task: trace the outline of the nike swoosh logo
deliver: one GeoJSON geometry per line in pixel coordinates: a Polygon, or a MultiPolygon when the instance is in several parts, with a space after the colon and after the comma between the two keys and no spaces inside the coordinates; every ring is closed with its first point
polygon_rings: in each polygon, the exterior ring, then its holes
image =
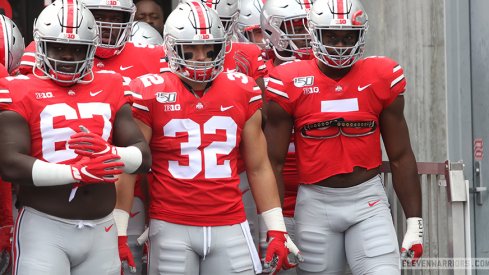
{"type": "Polygon", "coordinates": [[[360,86],[358,86],[358,91],[360,92],[364,90],[370,86],[372,85],[370,84],[367,85],[362,87],[360,86]]]}
{"type": "Polygon", "coordinates": [[[222,112],[226,111],[234,107],[234,106],[223,107],[222,104],[220,108],[222,112]]]}
{"type": "Polygon", "coordinates": [[[134,212],[130,212],[130,218],[132,218],[139,214],[141,212],[139,211],[136,212],[132,213],[134,212]]]}
{"type": "Polygon", "coordinates": [[[377,201],[369,202],[368,203],[369,207],[371,207],[375,205],[381,201],[379,200],[375,200],[377,201]]]}
{"type": "Polygon", "coordinates": [[[81,173],[91,178],[98,180],[103,181],[103,179],[96,176],[87,171],[87,167],[85,166],[80,169],[80,171],[81,173]]]}
{"type": "Polygon", "coordinates": [[[109,232],[113,226],[115,224],[110,225],[109,227],[105,227],[104,226],[105,232],[109,232]]]}
{"type": "Polygon", "coordinates": [[[124,71],[133,67],[134,66],[129,66],[125,67],[121,65],[120,68],[121,71],[124,71]]]}
{"type": "Polygon", "coordinates": [[[104,91],[102,90],[101,90],[97,92],[90,92],[90,95],[93,96],[91,97],[96,96],[102,92],[104,91]]]}

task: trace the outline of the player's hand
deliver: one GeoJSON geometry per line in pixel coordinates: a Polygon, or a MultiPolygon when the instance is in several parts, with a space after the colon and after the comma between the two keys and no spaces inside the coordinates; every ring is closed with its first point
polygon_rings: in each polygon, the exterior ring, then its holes
{"type": "Polygon", "coordinates": [[[11,245],[12,231],[13,225],[8,225],[10,226],[6,226],[0,227],[0,274],[4,274],[10,265],[11,263],[11,245]]]}
{"type": "Polygon", "coordinates": [[[282,269],[288,269],[293,268],[297,266],[297,262],[294,263],[290,262],[289,263],[288,254],[292,253],[297,261],[300,262],[304,261],[304,260],[298,248],[292,241],[286,232],[269,230],[267,233],[268,241],[268,246],[263,267],[265,273],[269,273],[273,275],[278,273],[282,269]]]}
{"type": "Polygon", "coordinates": [[[72,174],[74,179],[80,182],[89,184],[105,182],[106,183],[114,183],[117,179],[116,175],[122,174],[124,165],[124,163],[120,161],[120,157],[116,155],[108,153],[108,154],[101,155],[93,157],[84,157],[79,161],[71,166],[72,168],[72,174]]]}
{"type": "Polygon", "coordinates": [[[79,126],[82,131],[71,136],[67,143],[69,149],[74,149],[76,154],[84,156],[93,156],[102,155],[108,153],[112,154],[117,155],[116,147],[111,145],[99,135],[89,132],[89,130],[83,126],[79,126]]]}
{"type": "Polygon", "coordinates": [[[402,243],[401,254],[401,259],[402,261],[412,265],[416,263],[418,259],[422,256],[423,252],[423,219],[416,217],[412,217],[407,219],[407,230],[402,243]]]}
{"type": "MultiPolygon", "coordinates": [[[[123,266],[127,264],[131,273],[136,273],[136,267],[132,253],[129,248],[127,244],[127,236],[118,236],[118,245],[119,255],[121,262],[123,266]]],[[[121,267],[121,270],[123,270],[123,267],[121,267]]]]}

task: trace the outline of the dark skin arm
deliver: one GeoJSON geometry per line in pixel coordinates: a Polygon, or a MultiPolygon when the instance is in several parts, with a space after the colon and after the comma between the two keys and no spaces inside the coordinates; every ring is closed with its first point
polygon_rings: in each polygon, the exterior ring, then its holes
{"type": "Polygon", "coordinates": [[[403,113],[404,107],[404,96],[399,96],[394,102],[384,109],[380,116],[379,124],[384,144],[390,163],[392,174],[394,188],[403,208],[405,214],[407,218],[412,217],[421,217],[422,212],[421,203],[421,188],[416,164],[416,160],[411,146],[407,124],[403,113]]]}
{"type": "Polygon", "coordinates": [[[267,140],[268,148],[268,155],[276,178],[281,201],[283,203],[284,193],[284,187],[282,175],[282,170],[288,150],[293,124],[293,119],[280,105],[273,101],[269,101],[266,108],[268,114],[264,132],[267,140]]]}
{"type": "Polygon", "coordinates": [[[125,147],[130,146],[134,146],[140,149],[142,154],[142,163],[135,173],[143,173],[148,171],[151,166],[151,155],[149,147],[143,135],[139,129],[132,116],[132,112],[129,105],[125,104],[116,114],[116,118],[114,123],[113,144],[117,146],[125,147]]]}
{"type": "MultiPolygon", "coordinates": [[[[135,184],[137,179],[135,174],[121,174],[116,184],[117,192],[117,200],[115,208],[121,209],[129,213],[132,207],[134,194],[134,190],[135,184]]],[[[139,129],[142,133],[144,140],[149,143],[152,134],[152,130],[150,127],[136,119],[135,118],[135,122],[139,129]]],[[[143,192],[148,193],[147,185],[142,187],[143,188],[143,192]]],[[[147,211],[148,207],[145,208],[147,211]]]]}
{"type": "Polygon", "coordinates": [[[0,173],[3,180],[22,185],[33,185],[32,176],[32,167],[36,159],[36,158],[30,156],[30,151],[31,139],[30,130],[28,124],[22,116],[12,111],[4,111],[0,113],[0,151],[2,152],[0,155],[0,173]]]}
{"type": "MultiPolygon", "coordinates": [[[[118,111],[114,128],[114,144],[121,146],[130,146],[130,145],[138,147],[142,153],[142,163],[138,170],[134,173],[146,173],[149,169],[151,165],[151,155],[149,147],[144,135],[141,132],[138,126],[132,116],[132,112],[128,104],[126,104],[118,111]]],[[[130,212],[132,205],[134,193],[134,187],[136,179],[136,174],[121,174],[116,184],[117,194],[117,200],[115,208],[122,209],[128,212],[130,212]]]]}

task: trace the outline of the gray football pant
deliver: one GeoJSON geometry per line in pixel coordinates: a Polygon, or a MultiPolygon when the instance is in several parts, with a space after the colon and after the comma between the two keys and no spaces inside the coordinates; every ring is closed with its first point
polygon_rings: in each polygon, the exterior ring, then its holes
{"type": "Polygon", "coordinates": [[[120,261],[118,252],[117,231],[112,215],[96,220],[70,220],[58,218],[38,211],[25,206],[19,213],[18,222],[15,229],[13,249],[15,254],[13,270],[13,275],[85,275],[89,274],[106,275],[120,275],[120,261]]]}
{"type": "Polygon", "coordinates": [[[149,249],[148,274],[155,275],[159,274],[163,275],[222,275],[236,274],[249,275],[255,274],[252,256],[253,250],[255,250],[256,260],[259,262],[248,227],[241,224],[237,224],[229,226],[215,226],[211,227],[191,226],[169,223],[164,221],[152,219],[150,222],[149,233],[150,244],[149,249]]]}
{"type": "Polygon", "coordinates": [[[380,176],[375,177],[359,185],[348,188],[331,188],[314,185],[300,185],[295,211],[296,227],[296,243],[303,254],[305,261],[299,264],[298,274],[343,274],[346,262],[347,261],[354,275],[376,274],[383,275],[400,275],[400,259],[396,233],[394,228],[387,198],[380,176]]]}
{"type": "Polygon", "coordinates": [[[242,199],[248,223],[249,223],[250,230],[255,246],[258,247],[259,243],[259,224],[257,210],[255,202],[252,193],[250,189],[248,180],[246,172],[242,172],[239,176],[240,176],[240,183],[239,187],[242,193],[242,199]]]}

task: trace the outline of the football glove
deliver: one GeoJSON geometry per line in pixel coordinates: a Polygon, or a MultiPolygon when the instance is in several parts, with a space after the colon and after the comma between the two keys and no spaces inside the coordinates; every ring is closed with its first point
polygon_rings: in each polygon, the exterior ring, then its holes
{"type": "Polygon", "coordinates": [[[410,264],[414,265],[417,261],[423,254],[423,219],[418,217],[412,217],[407,219],[407,230],[402,243],[401,250],[401,259],[406,262],[410,264]]]}

